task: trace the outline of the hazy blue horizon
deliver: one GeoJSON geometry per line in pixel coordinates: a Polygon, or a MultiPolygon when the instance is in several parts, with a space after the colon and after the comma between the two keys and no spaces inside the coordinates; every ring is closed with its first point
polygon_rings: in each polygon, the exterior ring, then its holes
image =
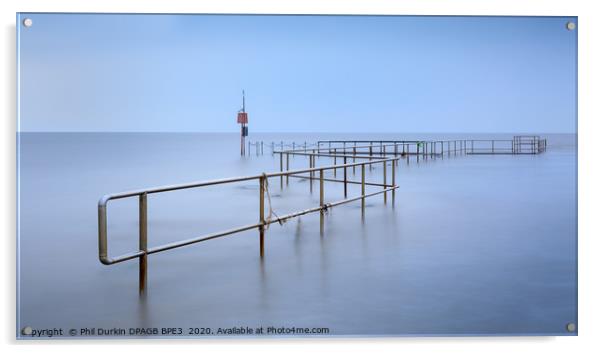
{"type": "Polygon", "coordinates": [[[577,22],[577,17],[316,16],[274,15],[63,14],[19,13],[18,18],[19,131],[196,132],[237,132],[236,113],[241,104],[241,89],[246,90],[251,132],[348,132],[410,131],[414,133],[479,133],[541,131],[548,133],[576,133],[576,112],[577,30],[566,30],[567,21],[577,22]],[[30,29],[20,25],[25,16],[34,20],[30,29]]]}

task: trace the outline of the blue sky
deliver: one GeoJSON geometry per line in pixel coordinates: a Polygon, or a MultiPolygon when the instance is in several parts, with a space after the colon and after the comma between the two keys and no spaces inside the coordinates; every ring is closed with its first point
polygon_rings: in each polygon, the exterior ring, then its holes
{"type": "Polygon", "coordinates": [[[167,15],[52,14],[19,14],[18,19],[20,75],[20,131],[172,131],[239,132],[235,114],[240,107],[241,89],[246,91],[251,132],[575,132],[576,108],[576,56],[577,30],[567,31],[566,24],[571,17],[468,17],[167,15]],[[27,29],[19,23],[26,17],[33,19],[33,26],[27,29]]]}

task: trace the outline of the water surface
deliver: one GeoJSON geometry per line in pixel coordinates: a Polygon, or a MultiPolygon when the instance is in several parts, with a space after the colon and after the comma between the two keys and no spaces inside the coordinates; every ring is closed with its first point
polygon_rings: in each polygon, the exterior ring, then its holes
{"type": "MultiPolygon", "coordinates": [[[[19,138],[19,260],[18,327],[49,328],[180,327],[184,329],[247,326],[326,327],[332,335],[564,335],[566,324],[577,321],[576,245],[577,239],[575,140],[573,135],[549,135],[549,150],[541,155],[455,156],[401,164],[396,169],[398,188],[395,205],[384,204],[382,196],[369,198],[363,220],[359,201],[334,208],[326,215],[324,236],[320,235],[318,213],[270,226],[266,236],[266,257],[260,261],[256,230],[150,256],[147,299],[140,300],[137,289],[138,265],[136,260],[105,267],[98,261],[97,200],[104,194],[161,185],[254,174],[278,170],[279,160],[266,144],[263,155],[240,156],[236,134],[150,133],[20,133],[19,138]]],[[[149,247],[258,221],[258,181],[247,182],[149,196],[149,247]]],[[[137,198],[112,201],[109,205],[109,254],[117,255],[137,249],[137,198]]],[[[276,178],[269,183],[273,208],[279,215],[319,204],[317,182],[312,194],[307,180],[292,179],[282,190],[276,178]]],[[[251,140],[311,142],[326,138],[345,139],[512,138],[508,135],[267,134],[251,136],[251,140]]],[[[342,185],[326,183],[326,201],[340,200],[343,195],[342,185]]],[[[309,167],[306,157],[291,158],[291,169],[309,167]]],[[[368,172],[368,180],[382,181],[382,166],[368,172]]],[[[359,194],[358,186],[349,186],[350,195],[359,194]]]]}

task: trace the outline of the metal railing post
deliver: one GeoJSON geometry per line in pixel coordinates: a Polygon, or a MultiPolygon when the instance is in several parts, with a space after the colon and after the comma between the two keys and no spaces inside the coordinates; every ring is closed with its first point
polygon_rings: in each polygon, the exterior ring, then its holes
{"type": "MultiPolygon", "coordinates": [[[[357,162],[356,161],[356,148],[354,145],[353,150],[353,163],[357,162]]],[[[353,173],[355,176],[355,164],[353,167],[353,173]]]]}
{"type": "Polygon", "coordinates": [[[362,204],[362,214],[364,213],[365,207],[365,164],[362,164],[361,167],[361,186],[362,204]]]}
{"type": "Polygon", "coordinates": [[[147,236],[147,193],[142,193],[139,197],[139,250],[145,253],[139,257],[139,293],[142,294],[146,291],[147,285],[147,236]]]}
{"type": "Polygon", "coordinates": [[[418,141],[416,144],[416,162],[419,163],[420,153],[420,144],[418,141]]]}
{"type": "Polygon", "coordinates": [[[259,224],[260,222],[259,231],[259,243],[260,257],[263,258],[264,256],[264,240],[265,224],[264,211],[265,207],[264,206],[264,202],[265,186],[266,176],[261,176],[259,179],[260,186],[259,205],[259,224]]]}
{"type": "MultiPolygon", "coordinates": [[[[386,182],[387,184],[387,178],[386,167],[387,163],[385,160],[383,163],[383,188],[386,189],[387,187],[386,182]]],[[[383,192],[384,202],[385,205],[387,202],[387,192],[383,192]]]]}
{"type": "MultiPolygon", "coordinates": [[[[337,152],[335,147],[334,152],[334,164],[336,167],[337,163],[337,158],[336,156],[337,152]]],[[[333,170],[334,176],[336,179],[337,173],[337,168],[335,168],[333,170]]]]}
{"type": "MultiPolygon", "coordinates": [[[[286,170],[288,173],[289,169],[289,153],[286,153],[286,170]]],[[[286,184],[288,187],[289,183],[289,176],[287,173],[286,178],[286,184]]]]}
{"type": "Polygon", "coordinates": [[[324,173],[323,169],[320,169],[319,173],[320,179],[320,209],[321,207],[320,214],[320,234],[323,235],[324,231],[324,173]]]}
{"type": "MultiPolygon", "coordinates": [[[[284,153],[280,152],[280,172],[283,172],[283,154],[284,153]]],[[[284,176],[280,175],[280,182],[281,190],[283,187],[283,177],[284,176]]]]}
{"type": "MultiPolygon", "coordinates": [[[[373,153],[372,148],[372,144],[374,143],[370,142],[369,152],[369,156],[372,157],[373,153]]],[[[372,164],[369,164],[369,169],[372,170],[372,164]]]]}
{"type": "MultiPolygon", "coordinates": [[[[394,207],[395,199],[395,169],[396,168],[392,167],[392,171],[391,180],[393,189],[392,190],[392,198],[391,202],[393,208],[394,207]]],[[[394,161],[393,163],[395,163],[394,161]]]]}
{"type": "MultiPolygon", "coordinates": [[[[310,171],[310,194],[313,190],[313,171],[310,171]]],[[[314,156],[313,154],[309,156],[309,161],[310,169],[314,167],[314,156]]]]}
{"type": "MultiPolygon", "coordinates": [[[[347,198],[347,167],[345,166],[343,171],[344,173],[344,197],[347,198]]],[[[347,162],[347,157],[344,157],[344,163],[346,166],[347,162]]]]}

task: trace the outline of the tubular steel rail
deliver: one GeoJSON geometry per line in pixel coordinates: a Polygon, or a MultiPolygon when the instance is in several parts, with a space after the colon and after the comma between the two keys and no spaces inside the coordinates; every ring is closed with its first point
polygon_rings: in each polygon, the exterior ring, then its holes
{"type": "MultiPolygon", "coordinates": [[[[373,196],[383,194],[385,205],[387,192],[391,192],[393,204],[395,199],[395,191],[398,187],[395,183],[395,163],[400,157],[384,158],[354,163],[315,167],[315,157],[311,157],[313,161],[312,167],[305,169],[241,177],[165,186],[104,195],[98,202],[98,229],[99,259],[102,264],[111,265],[138,258],[139,262],[139,293],[144,293],[147,286],[147,267],[148,255],[165,251],[257,228],[259,232],[259,245],[260,257],[264,257],[264,236],[267,226],[276,222],[280,223],[288,219],[311,213],[320,211],[320,230],[323,234],[324,220],[324,212],[329,208],[358,200],[362,200],[362,216],[365,209],[365,198],[373,196]],[[171,243],[149,248],[147,244],[148,228],[148,196],[152,194],[231,183],[241,182],[258,179],[260,188],[258,222],[171,243]],[[280,177],[282,184],[282,177],[301,176],[298,174],[309,174],[311,189],[314,179],[319,180],[320,190],[320,205],[273,218],[271,214],[266,218],[265,213],[265,196],[269,178],[280,177]],[[108,255],[107,226],[107,207],[110,200],[129,198],[138,196],[139,202],[139,250],[113,257],[108,255]],[[324,178],[324,170],[332,170],[343,169],[345,176],[349,167],[361,167],[361,194],[347,199],[347,189],[345,188],[345,199],[326,203],[324,197],[324,182],[336,180],[324,178]],[[383,184],[367,183],[365,179],[365,165],[371,166],[378,163],[383,165],[383,184]],[[365,185],[382,187],[384,189],[369,193],[366,193],[365,185]],[[391,182],[387,184],[387,172],[386,165],[391,162],[391,182]],[[319,173],[319,177],[315,177],[315,173],[319,173]]],[[[344,180],[346,186],[349,181],[344,180]]]]}

